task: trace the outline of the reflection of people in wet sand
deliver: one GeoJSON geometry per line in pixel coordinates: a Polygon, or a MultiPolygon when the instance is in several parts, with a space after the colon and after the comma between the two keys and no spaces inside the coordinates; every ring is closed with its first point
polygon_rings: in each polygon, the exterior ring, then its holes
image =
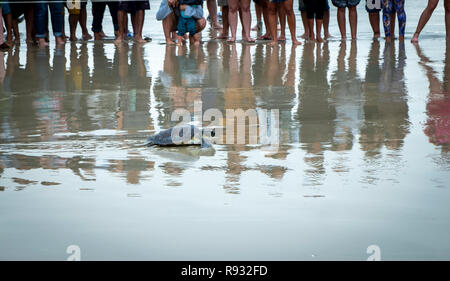
{"type": "MultiPolygon", "coordinates": [[[[249,46],[243,45],[240,60],[237,52],[235,44],[224,46],[223,58],[224,70],[228,72],[228,83],[224,95],[224,109],[243,109],[244,111],[250,108],[255,108],[255,96],[252,90],[251,73],[251,64],[249,46]]],[[[235,129],[235,135],[232,143],[228,143],[226,178],[227,183],[225,187],[231,193],[236,192],[237,187],[241,175],[247,168],[243,163],[246,157],[240,154],[248,149],[245,144],[237,144],[237,130],[235,129]]],[[[249,139],[249,133],[248,126],[245,126],[245,142],[248,143],[249,139]]],[[[224,121],[234,125],[237,121],[233,119],[224,121]]],[[[226,140],[226,131],[224,131],[224,140],[226,140]]]]}
{"type": "Polygon", "coordinates": [[[329,51],[325,44],[316,44],[311,43],[305,44],[304,51],[300,66],[299,102],[298,117],[300,125],[300,141],[307,153],[305,157],[305,162],[311,166],[312,170],[305,171],[314,182],[319,174],[325,173],[324,162],[324,152],[332,141],[335,129],[334,124],[336,117],[336,110],[334,106],[330,101],[330,95],[327,77],[329,62],[329,51]],[[317,49],[315,54],[315,47],[317,49]]]}
{"type": "Polygon", "coordinates": [[[108,170],[113,173],[121,173],[125,174],[126,179],[127,183],[132,184],[139,184],[141,180],[147,178],[141,173],[150,170],[154,170],[154,161],[147,161],[143,158],[140,157],[138,158],[135,157],[130,159],[124,160],[110,160],[110,165],[108,170]]]}
{"type": "Polygon", "coordinates": [[[143,55],[143,48],[138,44],[133,44],[130,57],[131,64],[128,63],[129,55],[129,49],[128,45],[121,46],[116,49],[116,54],[115,59],[118,63],[112,64],[118,67],[118,71],[120,79],[120,84],[119,107],[116,114],[117,118],[117,129],[138,130],[142,130],[150,128],[151,121],[148,114],[149,108],[149,99],[148,90],[151,85],[151,78],[147,76],[147,72],[143,55]]]}
{"type": "Polygon", "coordinates": [[[282,145],[278,148],[278,152],[269,156],[273,158],[286,157],[287,155],[286,149],[289,148],[285,144],[292,142],[292,131],[291,127],[292,115],[292,108],[295,103],[295,96],[296,52],[294,47],[289,48],[283,44],[278,47],[272,48],[268,46],[265,47],[265,53],[262,53],[262,45],[260,52],[261,60],[254,63],[255,88],[259,107],[270,110],[275,109],[279,109],[279,140],[282,145]]]}
{"type": "Polygon", "coordinates": [[[151,78],[147,76],[147,70],[145,64],[143,50],[142,46],[138,44],[133,44],[131,48],[131,53],[130,58],[129,55],[129,45],[123,45],[117,46],[113,66],[118,68],[117,73],[119,74],[120,86],[121,90],[142,89],[149,89],[151,82],[151,78]],[[131,62],[129,65],[129,58],[131,62]]]}
{"type": "Polygon", "coordinates": [[[441,146],[442,150],[446,152],[450,150],[450,43],[447,43],[446,48],[446,52],[444,66],[444,73],[442,82],[437,78],[438,73],[429,65],[431,63],[430,59],[426,57],[419,46],[416,46],[417,55],[419,56],[420,60],[419,64],[425,69],[427,77],[429,81],[429,88],[430,92],[428,97],[427,110],[428,119],[426,125],[425,132],[431,143],[441,146]]]}
{"type": "Polygon", "coordinates": [[[337,62],[337,70],[332,74],[331,88],[331,92],[336,108],[336,120],[335,124],[336,128],[335,135],[333,142],[334,149],[339,150],[348,150],[352,148],[354,136],[359,133],[363,118],[363,101],[362,84],[356,69],[357,65],[357,46],[356,41],[352,41],[348,61],[347,69],[345,60],[347,47],[347,44],[344,40],[340,45],[337,62]]]}
{"type": "Polygon", "coordinates": [[[376,59],[378,56],[378,45],[374,44],[372,47],[370,62],[367,67],[366,81],[370,76],[370,83],[377,79],[376,75],[379,75],[377,88],[371,86],[370,84],[366,86],[364,109],[364,125],[361,131],[360,143],[363,150],[370,154],[378,153],[384,144],[388,149],[397,150],[401,148],[404,139],[409,132],[408,109],[404,79],[404,70],[406,57],[405,52],[404,43],[400,43],[398,58],[396,59],[394,44],[386,43],[384,53],[384,60],[381,71],[376,59]]]}

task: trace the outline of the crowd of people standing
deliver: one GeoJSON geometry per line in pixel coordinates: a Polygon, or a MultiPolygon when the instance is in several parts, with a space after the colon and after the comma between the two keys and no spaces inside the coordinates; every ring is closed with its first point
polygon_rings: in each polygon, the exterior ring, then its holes
{"type": "MultiPolygon", "coordinates": [[[[26,43],[35,43],[42,47],[48,46],[49,39],[49,10],[53,34],[57,44],[64,44],[67,39],[74,41],[78,40],[76,35],[77,25],[81,27],[83,40],[103,40],[106,36],[103,29],[103,19],[106,8],[108,6],[114,28],[115,43],[120,43],[129,37],[140,43],[149,42],[151,38],[142,36],[145,15],[145,11],[150,9],[149,0],[108,0],[93,0],[91,5],[93,37],[87,26],[87,0],[32,0],[28,1],[6,0],[0,4],[0,50],[7,50],[16,42],[21,42],[17,23],[26,20],[26,43]],[[66,37],[64,25],[65,9],[67,9],[70,35],[66,37]],[[132,33],[128,29],[128,14],[130,14],[132,33]],[[4,34],[6,28],[6,40],[4,34]]],[[[265,29],[265,33],[258,37],[259,40],[271,40],[270,45],[286,40],[285,32],[286,21],[290,32],[292,44],[297,45],[301,44],[296,35],[296,19],[293,6],[294,0],[253,0],[258,24],[251,28],[251,0],[205,0],[212,28],[221,31],[217,38],[232,43],[237,40],[237,28],[239,20],[242,26],[242,41],[255,42],[251,35],[251,31],[265,29]],[[222,17],[222,24],[218,22],[219,6],[222,17]]],[[[156,16],[162,23],[167,44],[181,44],[188,39],[195,44],[199,44],[200,40],[199,35],[206,26],[207,22],[203,15],[204,0],[162,0],[161,4],[156,16]]],[[[386,41],[392,41],[396,18],[399,28],[398,40],[404,41],[406,23],[405,0],[365,0],[366,9],[374,37],[380,37],[380,21],[383,27],[386,41]]],[[[330,17],[330,0],[297,0],[305,33],[299,37],[321,43],[332,36],[329,31],[330,17]]],[[[357,39],[358,6],[362,0],[331,0],[332,5],[337,8],[337,20],[342,40],[347,38],[346,22],[347,10],[351,39],[357,39]]],[[[440,0],[428,0],[428,3],[419,20],[416,31],[411,40],[414,43],[418,42],[420,34],[440,0]]],[[[447,40],[450,40],[450,0],[443,0],[445,9],[445,17],[447,40]]]]}

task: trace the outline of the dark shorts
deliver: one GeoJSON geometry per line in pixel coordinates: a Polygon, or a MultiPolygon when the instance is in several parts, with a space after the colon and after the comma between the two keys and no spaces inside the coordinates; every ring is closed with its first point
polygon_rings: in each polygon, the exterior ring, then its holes
{"type": "Polygon", "coordinates": [[[119,1],[119,5],[118,8],[120,11],[124,11],[128,13],[134,13],[138,10],[148,10],[150,9],[150,5],[148,0],[144,0],[142,1],[119,1]]]}
{"type": "Polygon", "coordinates": [[[360,0],[332,0],[333,5],[338,8],[342,8],[351,7],[357,6],[360,2],[360,0]]]}
{"type": "Polygon", "coordinates": [[[314,19],[323,20],[324,16],[325,8],[327,1],[328,0],[304,0],[306,7],[307,18],[310,19],[314,19]]]}
{"type": "MultiPolygon", "coordinates": [[[[227,7],[228,5],[228,0],[218,0],[217,2],[218,6],[223,7],[227,7]]],[[[256,2],[254,3],[260,3],[258,2],[254,1],[256,2]]]]}
{"type": "MultiPolygon", "coordinates": [[[[304,0],[299,0],[299,10],[302,12],[306,12],[306,6],[304,2],[304,0]]],[[[325,11],[329,11],[330,9],[329,2],[330,1],[326,0],[325,11]]]]}
{"type": "Polygon", "coordinates": [[[287,0],[268,0],[268,2],[278,4],[278,3],[282,3],[286,1],[287,0]]]}
{"type": "Polygon", "coordinates": [[[366,11],[369,13],[377,13],[381,11],[381,1],[383,0],[366,0],[366,11]]]}

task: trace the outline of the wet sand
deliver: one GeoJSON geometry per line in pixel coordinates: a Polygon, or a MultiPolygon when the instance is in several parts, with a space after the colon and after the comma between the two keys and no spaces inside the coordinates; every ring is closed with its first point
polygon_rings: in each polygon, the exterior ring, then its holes
{"type": "MultiPolygon", "coordinates": [[[[450,123],[450,45],[446,45],[442,3],[425,30],[418,48],[408,42],[388,44],[381,40],[373,41],[363,4],[359,8],[359,40],[342,42],[335,38],[324,44],[306,43],[293,49],[289,40],[275,49],[261,42],[254,44],[231,44],[209,38],[214,32],[206,28],[201,46],[176,48],[164,45],[162,30],[154,18],[159,2],[151,1],[153,9],[147,14],[144,32],[154,38],[151,43],[140,45],[131,42],[117,46],[110,41],[69,43],[62,47],[38,48],[22,43],[0,57],[1,90],[0,96],[0,259],[66,260],[68,245],[79,245],[83,260],[125,259],[170,260],[288,260],[368,259],[368,245],[379,245],[383,260],[410,259],[450,259],[449,165],[450,123]],[[277,152],[266,151],[261,145],[215,144],[215,156],[200,156],[188,148],[159,148],[142,146],[147,136],[174,125],[169,116],[178,107],[193,111],[194,102],[201,100],[205,109],[280,109],[280,146],[277,152]]],[[[422,7],[415,2],[408,5],[407,41],[411,36],[422,7]]],[[[110,19],[106,12],[104,23],[106,33],[111,34],[110,19]]],[[[339,36],[332,7],[332,35],[339,36]]],[[[302,33],[301,20],[297,16],[298,35],[302,33]]]]}

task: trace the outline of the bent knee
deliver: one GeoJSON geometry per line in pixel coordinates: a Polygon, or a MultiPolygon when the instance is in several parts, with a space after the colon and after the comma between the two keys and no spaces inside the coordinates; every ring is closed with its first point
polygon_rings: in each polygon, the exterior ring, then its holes
{"type": "Polygon", "coordinates": [[[202,19],[198,19],[197,22],[197,26],[198,30],[197,32],[201,31],[202,30],[206,27],[206,22],[205,18],[200,18],[202,19]]]}

